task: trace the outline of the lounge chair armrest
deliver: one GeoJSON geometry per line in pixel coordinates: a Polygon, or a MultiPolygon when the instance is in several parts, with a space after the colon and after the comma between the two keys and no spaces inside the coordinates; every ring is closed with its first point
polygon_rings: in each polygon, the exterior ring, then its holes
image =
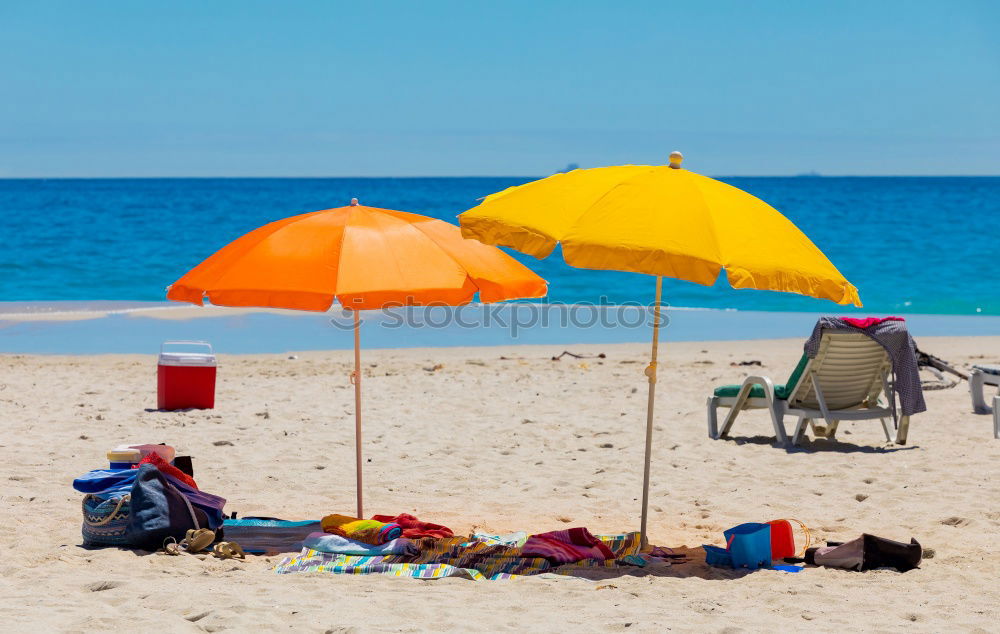
{"type": "Polygon", "coordinates": [[[767,400],[772,403],[776,400],[773,381],[769,377],[757,376],[748,376],[742,383],[738,398],[748,394],[753,386],[758,385],[763,387],[767,400]]]}

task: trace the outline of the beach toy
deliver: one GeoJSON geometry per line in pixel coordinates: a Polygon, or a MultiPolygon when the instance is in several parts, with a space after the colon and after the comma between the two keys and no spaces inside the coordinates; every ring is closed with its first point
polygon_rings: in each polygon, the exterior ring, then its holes
{"type": "Polygon", "coordinates": [[[732,557],[730,553],[727,549],[709,545],[704,545],[701,547],[705,550],[706,556],[706,564],[717,567],[733,567],[732,557]]]}
{"type": "Polygon", "coordinates": [[[140,462],[142,456],[141,452],[137,449],[125,446],[119,446],[107,452],[107,457],[110,469],[129,469],[140,462]]]}
{"type": "Polygon", "coordinates": [[[790,557],[801,556],[811,544],[812,540],[810,531],[804,523],[795,518],[774,520],[766,523],[771,526],[771,557],[773,561],[790,557]],[[802,530],[805,536],[805,544],[800,551],[796,551],[791,522],[796,522],[802,530]]]}
{"type": "Polygon", "coordinates": [[[214,407],[216,375],[216,358],[210,344],[203,341],[167,341],[162,344],[158,360],[157,383],[157,407],[162,410],[197,409],[210,409],[214,407]]]}
{"type": "Polygon", "coordinates": [[[724,531],[728,549],[732,559],[733,568],[745,568],[754,569],[771,566],[771,528],[769,524],[755,523],[745,523],[724,531]]]}
{"type": "Polygon", "coordinates": [[[794,539],[790,523],[786,520],[775,520],[767,523],[771,526],[770,532],[771,542],[771,555],[773,559],[781,559],[794,556],[795,552],[794,539]]]}

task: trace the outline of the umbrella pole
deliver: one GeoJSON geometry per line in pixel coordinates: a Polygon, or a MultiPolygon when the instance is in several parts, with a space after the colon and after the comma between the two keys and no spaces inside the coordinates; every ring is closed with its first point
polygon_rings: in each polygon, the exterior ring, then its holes
{"type": "Polygon", "coordinates": [[[357,516],[360,520],[363,516],[362,469],[362,451],[361,447],[362,437],[361,388],[360,327],[359,310],[354,310],[354,344],[355,368],[351,378],[355,388],[355,434],[356,456],[356,478],[357,516]]]}
{"type": "Polygon", "coordinates": [[[647,531],[648,507],[648,500],[650,476],[651,451],[655,397],[655,390],[657,375],[658,342],[660,323],[662,287],[662,277],[657,275],[654,308],[653,331],[650,362],[645,371],[649,383],[648,392],[644,466],[644,471],[640,533],[642,547],[648,546],[647,531]]]}

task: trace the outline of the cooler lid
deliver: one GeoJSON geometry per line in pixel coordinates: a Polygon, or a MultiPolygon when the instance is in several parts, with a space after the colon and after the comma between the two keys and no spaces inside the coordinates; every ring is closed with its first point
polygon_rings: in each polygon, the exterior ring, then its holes
{"type": "Polygon", "coordinates": [[[112,462],[139,462],[141,458],[141,452],[137,449],[121,446],[107,451],[107,459],[112,462]]]}
{"type": "Polygon", "coordinates": [[[158,361],[158,365],[177,366],[207,366],[212,367],[216,366],[216,359],[210,343],[203,341],[167,341],[162,344],[158,361]]]}

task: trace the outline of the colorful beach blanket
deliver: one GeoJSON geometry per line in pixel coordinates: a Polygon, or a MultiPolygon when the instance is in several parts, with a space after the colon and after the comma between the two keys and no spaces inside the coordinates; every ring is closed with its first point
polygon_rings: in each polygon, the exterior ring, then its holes
{"type": "Polygon", "coordinates": [[[428,578],[461,577],[473,580],[503,580],[544,573],[572,574],[574,570],[590,568],[613,568],[627,564],[622,559],[639,552],[642,543],[637,532],[616,535],[596,536],[603,546],[613,553],[613,559],[585,559],[572,564],[558,565],[543,557],[526,557],[520,547],[476,541],[470,543],[469,537],[427,538],[413,541],[421,551],[415,556],[361,556],[330,554],[304,548],[299,555],[282,560],[275,568],[275,572],[281,574],[316,572],[339,574],[381,574],[399,577],[428,578]]]}

